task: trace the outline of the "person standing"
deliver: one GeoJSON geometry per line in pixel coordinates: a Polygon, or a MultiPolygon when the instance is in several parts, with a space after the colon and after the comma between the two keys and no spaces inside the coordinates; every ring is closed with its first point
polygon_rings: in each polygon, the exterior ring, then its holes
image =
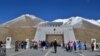
{"type": "Polygon", "coordinates": [[[72,52],[73,48],[73,42],[71,40],[70,45],[70,52],[72,52]]]}
{"type": "Polygon", "coordinates": [[[70,40],[68,43],[68,50],[69,52],[71,48],[70,47],[70,40]]]}
{"type": "Polygon", "coordinates": [[[96,49],[99,49],[99,45],[97,43],[96,45],[96,49]]]}
{"type": "Polygon", "coordinates": [[[0,48],[2,48],[2,44],[0,40],[0,48]]]}
{"type": "Polygon", "coordinates": [[[44,51],[45,49],[46,44],[44,40],[42,43],[42,47],[44,51]]]}
{"type": "Polygon", "coordinates": [[[92,51],[94,51],[94,41],[93,43],[92,41],[91,46],[92,51]]]}
{"type": "Polygon", "coordinates": [[[73,44],[74,48],[74,51],[76,51],[76,44],[75,40],[73,44]]]}
{"type": "Polygon", "coordinates": [[[85,41],[84,44],[84,49],[87,50],[87,46],[85,41]]]}
{"type": "Polygon", "coordinates": [[[15,52],[19,51],[18,50],[19,45],[17,44],[19,44],[17,40],[15,43],[15,52]]]}
{"type": "Polygon", "coordinates": [[[54,45],[54,50],[56,54],[57,51],[57,42],[55,38],[53,45],[54,45]]]}
{"type": "Polygon", "coordinates": [[[66,51],[68,51],[68,43],[66,43],[66,51]]]}
{"type": "Polygon", "coordinates": [[[48,40],[45,40],[46,48],[48,49],[49,44],[48,40]]]}
{"type": "Polygon", "coordinates": [[[78,46],[80,54],[82,51],[82,42],[80,41],[78,41],[78,46]]]}

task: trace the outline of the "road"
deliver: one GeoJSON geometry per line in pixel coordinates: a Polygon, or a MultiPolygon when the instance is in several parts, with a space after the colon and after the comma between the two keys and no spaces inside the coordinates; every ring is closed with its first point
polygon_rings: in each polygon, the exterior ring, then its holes
{"type": "Polygon", "coordinates": [[[53,48],[50,48],[43,51],[42,50],[41,48],[37,50],[31,49],[22,50],[22,49],[18,52],[14,52],[14,49],[8,50],[7,52],[7,56],[100,56],[100,50],[98,51],[93,52],[90,50],[82,50],[81,52],[77,51],[68,52],[64,49],[60,47],[56,48],[58,49],[56,54],[55,52],[54,54],[53,48]]]}

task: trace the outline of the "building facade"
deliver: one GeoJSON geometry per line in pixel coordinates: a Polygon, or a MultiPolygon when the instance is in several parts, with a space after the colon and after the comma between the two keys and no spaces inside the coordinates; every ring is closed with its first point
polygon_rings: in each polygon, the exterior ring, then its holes
{"type": "Polygon", "coordinates": [[[56,39],[58,43],[60,43],[64,42],[65,43],[69,41],[75,41],[75,37],[73,29],[73,27],[69,25],[63,25],[63,23],[61,22],[46,22],[48,23],[43,23],[38,26],[37,29],[34,40],[38,41],[41,40],[47,40],[51,42],[52,41],[56,39]]]}

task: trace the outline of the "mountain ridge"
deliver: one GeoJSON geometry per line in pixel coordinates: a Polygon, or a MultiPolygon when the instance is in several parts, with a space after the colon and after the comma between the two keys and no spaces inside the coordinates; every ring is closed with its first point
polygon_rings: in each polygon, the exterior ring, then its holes
{"type": "MultiPolygon", "coordinates": [[[[90,26],[90,27],[94,28],[94,25],[96,28],[100,28],[100,20],[87,19],[87,18],[84,18],[79,16],[76,16],[76,17],[65,18],[65,19],[57,19],[51,22],[63,22],[64,25],[68,24],[76,28],[89,28],[88,26],[90,26]],[[86,25],[86,23],[88,24],[86,25]],[[91,25],[91,26],[90,25],[91,25]],[[92,26],[93,26],[93,27],[92,26]]],[[[16,25],[16,26],[23,26],[23,27],[25,26],[26,27],[26,26],[37,26],[38,24],[41,24],[43,21],[44,23],[48,21],[45,21],[41,19],[40,18],[33,15],[30,15],[30,14],[24,14],[20,16],[15,18],[15,19],[12,19],[12,20],[8,21],[0,25],[0,26],[7,26],[7,27],[12,27],[16,25]]]]}
{"type": "Polygon", "coordinates": [[[77,17],[73,17],[62,19],[57,19],[52,22],[60,22],[69,23],[69,21],[72,21],[71,25],[77,24],[79,22],[83,20],[87,21],[93,24],[100,26],[100,23],[97,22],[100,22],[100,20],[96,20],[84,18],[79,16],[75,16],[77,17]]]}
{"type": "Polygon", "coordinates": [[[25,15],[22,15],[16,18],[6,22],[2,24],[1,25],[1,26],[12,27],[23,26],[27,27],[28,26],[35,26],[39,24],[40,22],[44,22],[45,21],[35,16],[27,14],[23,14],[25,15]]]}

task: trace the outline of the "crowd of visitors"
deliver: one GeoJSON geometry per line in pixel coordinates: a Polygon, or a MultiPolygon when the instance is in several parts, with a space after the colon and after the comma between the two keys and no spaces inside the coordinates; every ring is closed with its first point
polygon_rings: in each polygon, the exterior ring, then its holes
{"type": "Polygon", "coordinates": [[[72,42],[74,41],[70,41],[65,44],[66,51],[70,51],[75,50],[73,51],[79,50],[83,50],[81,49],[87,50],[87,46],[85,41],[84,43],[80,41],[76,41],[72,42]]]}
{"type": "MultiPolygon", "coordinates": [[[[29,43],[29,47],[30,49],[34,49],[43,48],[42,50],[45,50],[47,48],[48,50],[48,48],[53,46],[53,42],[49,42],[46,40],[44,41],[30,41],[29,43]]],[[[26,41],[16,41],[15,44],[15,51],[18,51],[18,49],[26,49],[27,43],[26,41]]]]}
{"type": "MultiPolygon", "coordinates": [[[[83,50],[87,50],[87,46],[89,47],[88,43],[87,45],[86,43],[87,42],[77,41],[72,42],[74,41],[70,41],[65,44],[66,51],[70,51],[70,52],[74,50],[75,51],[80,50],[78,51],[83,50]]],[[[91,50],[94,51],[94,49],[97,49],[99,48],[99,45],[94,43],[95,42],[91,42],[91,50]],[[96,45],[96,48],[95,47],[96,45]]]]}
{"type": "MultiPolygon", "coordinates": [[[[46,40],[44,41],[30,41],[29,44],[30,42],[29,47],[31,49],[35,49],[42,48],[42,50],[48,49],[49,48],[53,46],[54,46],[54,50],[56,54],[57,50],[57,46],[59,46],[59,44],[58,44],[56,40],[55,40],[51,42],[50,42],[46,40]]],[[[69,42],[60,44],[60,46],[66,49],[66,51],[71,51],[69,52],[80,50],[78,51],[83,50],[87,50],[87,46],[86,42],[78,41],[67,41],[69,42]]],[[[18,49],[26,49],[27,42],[25,41],[16,41],[15,44],[15,51],[18,51],[18,49]]],[[[94,42],[92,42],[91,45],[91,50],[94,51],[94,42]]],[[[97,46],[96,44],[96,48],[99,48],[98,44],[97,46]]]]}

